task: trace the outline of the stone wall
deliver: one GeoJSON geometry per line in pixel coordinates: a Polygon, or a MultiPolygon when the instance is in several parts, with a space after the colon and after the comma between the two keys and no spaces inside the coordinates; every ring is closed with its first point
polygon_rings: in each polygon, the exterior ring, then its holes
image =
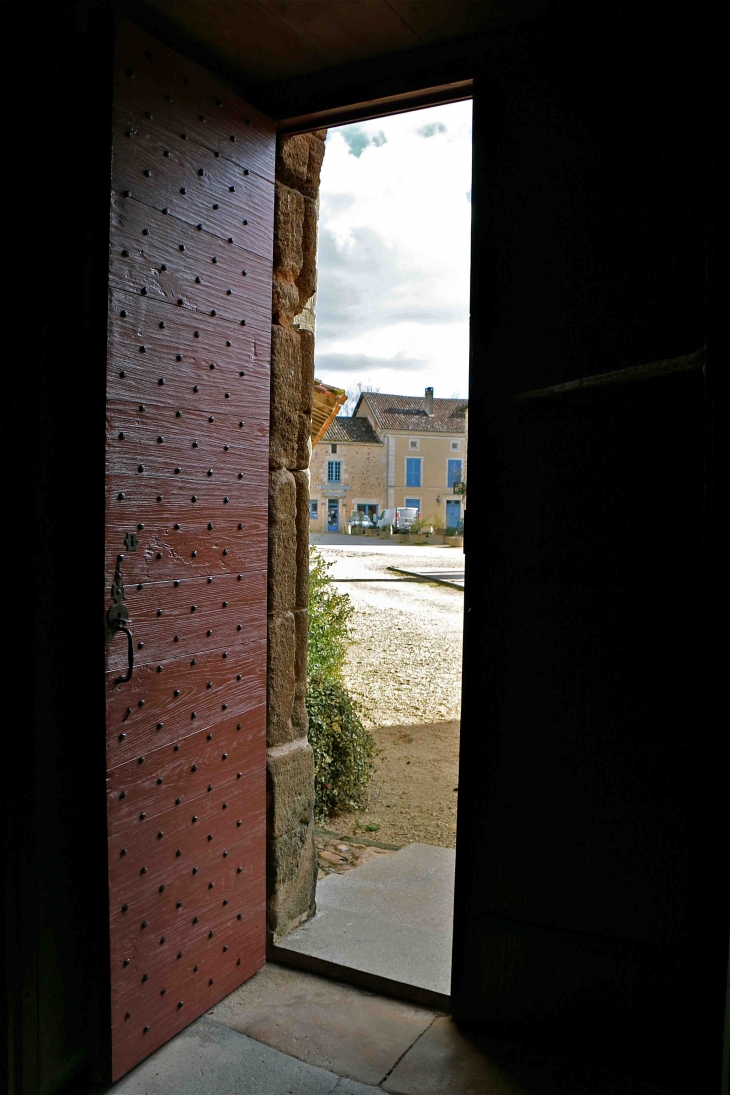
{"type": "Polygon", "coordinates": [[[346,522],[350,513],[356,509],[358,503],[376,503],[379,511],[385,507],[387,494],[387,448],[382,443],[338,442],[336,455],[331,453],[332,444],[322,439],[315,448],[312,454],[310,469],[310,498],[319,501],[317,520],[310,520],[310,532],[327,532],[327,502],[330,497],[340,497],[340,531],[346,531],[346,522]],[[338,460],[341,465],[341,480],[339,484],[327,484],[327,466],[329,460],[338,460]]]}
{"type": "Polygon", "coordinates": [[[269,513],[267,788],[267,931],[273,942],[314,913],[317,869],[313,829],[314,768],[312,752],[307,740],[306,689],[310,441],[314,355],[314,331],[295,321],[314,299],[316,284],[316,250],[319,182],[326,131],[280,138],[277,146],[274,248],[269,513]]]}

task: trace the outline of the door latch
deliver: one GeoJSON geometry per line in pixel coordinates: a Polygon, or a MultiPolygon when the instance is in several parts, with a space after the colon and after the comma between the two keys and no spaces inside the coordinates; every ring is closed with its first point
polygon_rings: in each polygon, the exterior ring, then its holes
{"type": "Polygon", "coordinates": [[[128,667],[126,676],[118,677],[114,684],[127,683],[132,678],[134,656],[132,632],[128,626],[130,615],[127,606],[123,603],[125,595],[122,579],[121,565],[124,560],[124,555],[118,555],[111,591],[112,604],[108,609],[106,618],[109,629],[114,632],[120,631],[127,635],[128,645],[128,667]]]}

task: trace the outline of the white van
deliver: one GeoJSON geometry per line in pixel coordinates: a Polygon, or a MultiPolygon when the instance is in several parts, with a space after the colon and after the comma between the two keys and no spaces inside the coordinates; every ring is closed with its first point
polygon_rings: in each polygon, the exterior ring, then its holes
{"type": "Polygon", "coordinates": [[[418,509],[413,507],[398,507],[384,510],[380,514],[378,518],[378,527],[381,529],[390,527],[394,531],[401,531],[406,532],[410,531],[413,525],[419,518],[420,514],[418,509]]]}

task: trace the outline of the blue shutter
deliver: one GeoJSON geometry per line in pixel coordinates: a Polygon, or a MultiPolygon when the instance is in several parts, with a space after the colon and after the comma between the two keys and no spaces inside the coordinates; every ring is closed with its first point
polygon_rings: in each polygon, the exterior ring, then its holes
{"type": "Polygon", "coordinates": [[[406,458],[406,486],[411,487],[421,487],[421,458],[406,458]]]}
{"type": "Polygon", "coordinates": [[[462,461],[459,459],[448,459],[447,486],[449,489],[453,489],[455,483],[462,481],[462,461]]]}

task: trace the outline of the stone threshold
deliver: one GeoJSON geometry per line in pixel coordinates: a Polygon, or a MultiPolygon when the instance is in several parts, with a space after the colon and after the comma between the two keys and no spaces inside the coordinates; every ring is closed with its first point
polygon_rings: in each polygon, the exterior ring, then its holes
{"type": "Polygon", "coordinates": [[[325,958],[289,949],[282,941],[278,945],[269,940],[267,944],[267,961],[286,967],[300,970],[333,980],[345,983],[366,991],[431,1008],[443,1014],[451,1014],[451,996],[414,985],[384,977],[367,970],[341,964],[325,958]]]}
{"type": "Polygon", "coordinates": [[[316,914],[284,936],[268,938],[267,957],[270,961],[354,985],[361,989],[447,1012],[450,1008],[450,992],[455,850],[430,845],[411,844],[387,856],[378,856],[345,873],[331,873],[318,882],[316,914]]]}

